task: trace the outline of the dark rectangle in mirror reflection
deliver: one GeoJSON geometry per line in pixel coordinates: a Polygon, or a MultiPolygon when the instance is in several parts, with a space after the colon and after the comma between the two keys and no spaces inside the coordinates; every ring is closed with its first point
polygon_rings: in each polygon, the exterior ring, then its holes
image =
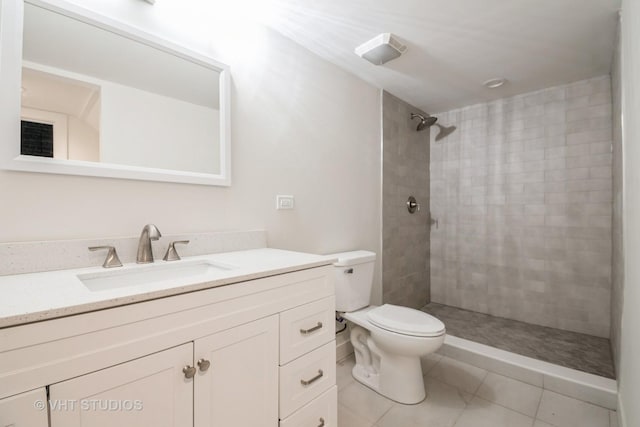
{"type": "Polygon", "coordinates": [[[40,123],[22,120],[21,123],[21,155],[26,155],[53,158],[53,125],[44,123],[40,123]]]}

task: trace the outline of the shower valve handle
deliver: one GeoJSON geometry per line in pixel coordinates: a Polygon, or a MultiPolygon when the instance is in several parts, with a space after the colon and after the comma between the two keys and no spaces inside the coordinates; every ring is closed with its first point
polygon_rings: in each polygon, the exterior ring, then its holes
{"type": "Polygon", "coordinates": [[[406,201],[408,211],[412,214],[416,212],[416,211],[420,211],[420,205],[413,196],[409,196],[407,203],[406,201]]]}

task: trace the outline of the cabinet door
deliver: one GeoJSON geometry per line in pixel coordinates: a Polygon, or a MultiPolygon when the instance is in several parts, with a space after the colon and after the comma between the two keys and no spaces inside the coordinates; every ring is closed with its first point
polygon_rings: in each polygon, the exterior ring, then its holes
{"type": "Polygon", "coordinates": [[[47,401],[45,387],[0,400],[0,427],[48,427],[47,401]]]}
{"type": "Polygon", "coordinates": [[[278,316],[276,315],[195,340],[195,360],[203,359],[210,362],[210,367],[205,371],[200,370],[196,376],[194,411],[195,427],[276,427],[278,423],[278,316]]]}
{"type": "Polygon", "coordinates": [[[50,401],[51,427],[134,427],[147,426],[160,427],[193,426],[193,378],[188,380],[183,372],[184,366],[193,364],[193,344],[189,343],[50,386],[50,401]]]}

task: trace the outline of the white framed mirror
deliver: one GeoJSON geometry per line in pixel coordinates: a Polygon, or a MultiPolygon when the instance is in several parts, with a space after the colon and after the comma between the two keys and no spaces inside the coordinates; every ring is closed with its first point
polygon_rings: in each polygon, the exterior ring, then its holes
{"type": "Polygon", "coordinates": [[[3,95],[0,100],[0,125],[4,136],[0,146],[0,166],[9,170],[225,186],[230,186],[230,78],[228,66],[210,58],[62,0],[0,0],[0,84],[3,95]]]}

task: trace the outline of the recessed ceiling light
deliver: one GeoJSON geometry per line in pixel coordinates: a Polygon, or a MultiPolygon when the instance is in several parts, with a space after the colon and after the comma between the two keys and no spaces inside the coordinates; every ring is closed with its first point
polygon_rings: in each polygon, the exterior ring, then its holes
{"type": "Polygon", "coordinates": [[[505,78],[494,78],[488,80],[483,83],[484,86],[491,89],[495,89],[500,87],[504,85],[507,81],[505,78]]]}

